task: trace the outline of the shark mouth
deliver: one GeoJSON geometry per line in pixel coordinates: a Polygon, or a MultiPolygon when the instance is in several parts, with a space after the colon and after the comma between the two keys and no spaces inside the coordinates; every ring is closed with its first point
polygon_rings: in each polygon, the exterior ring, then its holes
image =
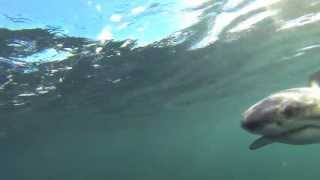
{"type": "Polygon", "coordinates": [[[320,126],[310,125],[306,125],[301,127],[289,130],[283,133],[277,135],[267,136],[262,136],[254,141],[249,147],[250,150],[255,150],[270,144],[277,142],[288,144],[302,145],[305,144],[311,144],[315,143],[320,142],[320,126]]]}

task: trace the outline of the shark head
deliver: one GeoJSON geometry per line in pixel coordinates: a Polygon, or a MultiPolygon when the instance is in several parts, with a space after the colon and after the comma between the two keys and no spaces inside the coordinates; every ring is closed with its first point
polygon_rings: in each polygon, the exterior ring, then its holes
{"type": "Polygon", "coordinates": [[[308,135],[304,137],[305,131],[312,128],[313,132],[320,132],[320,92],[319,88],[309,87],[304,88],[297,88],[285,90],[271,95],[255,104],[243,113],[243,119],[241,123],[242,128],[254,134],[262,135],[262,137],[253,143],[250,147],[250,149],[256,149],[273,142],[282,142],[290,144],[306,144],[306,142],[313,142],[313,136],[308,135]],[[300,136],[297,138],[297,133],[300,136]]]}

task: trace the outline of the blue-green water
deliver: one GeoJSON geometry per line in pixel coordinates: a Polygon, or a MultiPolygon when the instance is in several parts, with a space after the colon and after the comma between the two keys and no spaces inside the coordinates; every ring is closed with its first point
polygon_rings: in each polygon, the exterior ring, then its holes
{"type": "MultiPolygon", "coordinates": [[[[0,179],[13,180],[30,180],[136,180],[179,179],[262,180],[288,179],[292,180],[315,179],[320,177],[318,165],[320,161],[318,155],[320,145],[297,146],[280,144],[274,144],[255,151],[249,151],[248,146],[256,137],[246,132],[240,128],[241,113],[251,105],[262,98],[276,91],[294,87],[306,86],[309,75],[320,69],[319,52],[320,42],[319,19],[320,1],[279,0],[275,1],[207,1],[202,4],[176,12],[178,18],[180,13],[202,11],[197,20],[192,26],[171,27],[165,28],[166,17],[163,12],[171,13],[172,2],[155,3],[148,1],[151,10],[141,17],[131,17],[128,21],[137,26],[150,18],[153,22],[156,18],[160,24],[147,27],[132,39],[132,34],[124,32],[120,35],[115,34],[113,40],[91,38],[90,31],[85,29],[91,27],[91,22],[79,31],[73,34],[66,33],[63,27],[56,28],[51,26],[37,28],[37,14],[7,14],[6,2],[9,10],[13,3],[0,0],[4,20],[0,33],[0,179]]],[[[96,16],[88,14],[88,18],[94,16],[97,22],[103,21],[104,15],[96,16]]],[[[75,20],[66,18],[65,23],[75,20]]],[[[70,13],[75,17],[84,15],[70,13]]],[[[124,9],[115,12],[124,14],[124,9]]],[[[94,6],[97,10],[102,11],[98,6],[94,6]]],[[[35,0],[29,4],[38,4],[35,0]]],[[[113,21],[120,20],[114,17],[113,21]]]]}

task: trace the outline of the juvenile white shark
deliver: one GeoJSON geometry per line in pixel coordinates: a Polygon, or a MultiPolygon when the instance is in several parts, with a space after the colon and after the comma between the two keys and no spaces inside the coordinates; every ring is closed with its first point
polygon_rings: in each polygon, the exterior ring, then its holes
{"type": "Polygon", "coordinates": [[[310,77],[309,87],[294,88],[285,90],[272,94],[258,102],[252,106],[242,114],[243,118],[241,125],[244,129],[252,133],[261,135],[263,135],[252,143],[249,148],[254,150],[275,142],[282,143],[299,145],[300,144],[309,144],[320,143],[320,72],[317,72],[310,77]]]}

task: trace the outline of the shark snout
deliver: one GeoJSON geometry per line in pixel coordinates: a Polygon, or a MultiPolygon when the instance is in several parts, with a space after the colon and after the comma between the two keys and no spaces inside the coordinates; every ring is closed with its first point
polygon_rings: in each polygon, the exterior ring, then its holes
{"type": "Polygon", "coordinates": [[[256,133],[264,127],[265,125],[269,120],[266,118],[268,118],[265,113],[260,113],[256,111],[253,112],[244,114],[246,115],[244,117],[243,115],[243,120],[241,122],[241,127],[246,130],[252,133],[256,133]]]}
{"type": "Polygon", "coordinates": [[[261,123],[262,122],[256,121],[251,121],[245,120],[241,122],[241,127],[246,130],[252,132],[256,131],[258,129],[262,126],[261,123]]]}
{"type": "Polygon", "coordinates": [[[253,109],[250,109],[243,113],[243,118],[241,122],[241,127],[246,130],[252,133],[259,134],[261,134],[261,131],[265,129],[270,123],[271,125],[273,121],[276,117],[277,119],[277,113],[276,109],[272,108],[263,108],[260,106],[257,107],[253,109]]]}

